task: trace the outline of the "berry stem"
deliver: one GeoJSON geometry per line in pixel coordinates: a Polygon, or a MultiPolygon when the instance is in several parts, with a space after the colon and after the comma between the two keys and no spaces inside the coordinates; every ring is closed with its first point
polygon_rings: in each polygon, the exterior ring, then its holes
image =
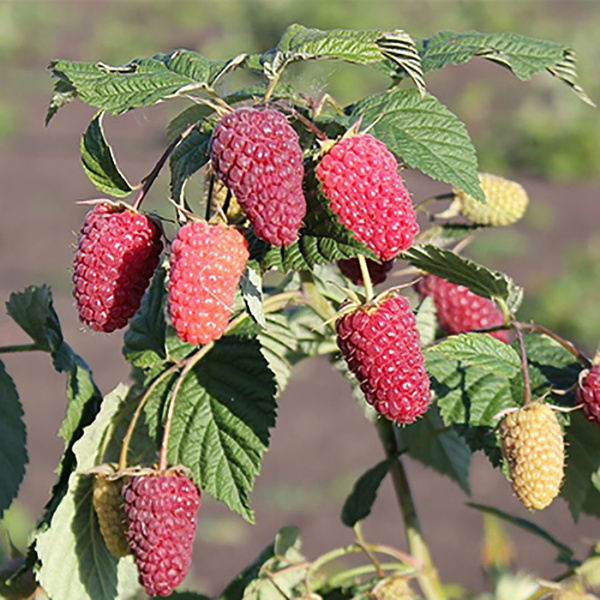
{"type": "Polygon", "coordinates": [[[547,336],[554,340],[562,346],[568,351],[587,368],[592,368],[592,361],[582,352],[578,349],[569,341],[563,338],[554,332],[542,326],[532,323],[522,323],[520,322],[515,324],[522,329],[527,329],[547,336]]]}
{"type": "Polygon", "coordinates": [[[410,553],[421,565],[417,576],[422,592],[427,600],[445,600],[446,596],[431,557],[429,549],[424,539],[409,483],[401,458],[398,456],[399,450],[392,423],[385,419],[379,419],[377,423],[377,428],[386,456],[394,461],[390,470],[398,503],[403,516],[407,541],[410,553]]]}
{"type": "Polygon", "coordinates": [[[265,103],[269,101],[278,83],[283,72],[282,68],[271,80],[265,93],[264,100],[265,103]]]}
{"type": "Polygon", "coordinates": [[[373,286],[366,259],[363,255],[358,255],[358,260],[365,289],[366,301],[369,302],[373,299],[374,293],[373,286]]]}
{"type": "Polygon", "coordinates": [[[133,210],[138,210],[140,207],[145,197],[155,181],[165,163],[177,145],[191,133],[196,126],[195,122],[176,137],[166,149],[161,156],[149,174],[144,177],[140,182],[141,188],[132,206],[133,210]]]}
{"type": "Polygon", "coordinates": [[[530,378],[527,359],[527,355],[522,332],[519,324],[515,323],[515,331],[519,345],[520,351],[525,390],[524,405],[531,403],[531,393],[530,378]]]}
{"type": "Polygon", "coordinates": [[[364,551],[374,567],[379,578],[383,578],[386,576],[379,562],[369,546],[366,542],[362,534],[360,522],[357,522],[354,527],[356,538],[356,542],[364,551]]]}
{"type": "Polygon", "coordinates": [[[307,301],[308,306],[326,322],[330,323],[335,317],[335,312],[327,300],[323,296],[318,289],[311,272],[309,271],[300,271],[300,278],[302,291],[307,301]]]}
{"type": "Polygon", "coordinates": [[[0,354],[9,353],[13,353],[34,351],[43,350],[39,345],[35,343],[30,343],[32,344],[12,345],[4,346],[0,346],[0,354]]]}

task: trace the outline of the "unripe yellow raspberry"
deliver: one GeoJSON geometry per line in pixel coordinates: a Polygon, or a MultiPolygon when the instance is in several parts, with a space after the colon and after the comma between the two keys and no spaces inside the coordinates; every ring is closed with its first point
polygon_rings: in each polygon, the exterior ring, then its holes
{"type": "Polygon", "coordinates": [[[124,509],[124,501],[121,494],[123,483],[123,478],[110,480],[103,474],[98,474],[94,482],[93,491],[93,505],[97,515],[101,532],[107,547],[114,556],[121,558],[131,553],[126,539],[127,519],[124,509]]]}
{"type": "Polygon", "coordinates": [[[370,595],[370,600],[412,600],[415,598],[414,593],[409,584],[407,578],[403,576],[393,575],[382,580],[374,587],[370,595]]]}
{"type": "Polygon", "coordinates": [[[467,218],[477,224],[495,226],[504,226],[513,224],[522,218],[526,210],[529,201],[526,191],[519,183],[494,175],[482,173],[479,177],[481,186],[486,198],[487,203],[485,204],[473,198],[460,190],[453,190],[460,205],[460,213],[467,218]]]}
{"type": "Polygon", "coordinates": [[[549,406],[538,400],[506,415],[500,425],[500,432],[502,453],[508,466],[513,490],[523,505],[530,510],[540,510],[546,508],[558,494],[563,479],[565,455],[563,432],[553,409],[549,406]]]}

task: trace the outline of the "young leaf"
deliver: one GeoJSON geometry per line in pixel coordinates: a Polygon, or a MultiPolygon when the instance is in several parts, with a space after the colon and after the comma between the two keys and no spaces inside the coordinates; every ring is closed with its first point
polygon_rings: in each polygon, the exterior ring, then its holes
{"type": "Polygon", "coordinates": [[[435,35],[421,43],[422,66],[424,71],[439,69],[448,64],[456,65],[464,63],[476,56],[493,61],[509,69],[521,80],[528,80],[533,75],[546,70],[569,85],[582,100],[589,104],[594,105],[583,89],[578,85],[574,52],[569,47],[550,41],[532,38],[513,33],[481,33],[472,31],[460,34],[446,31],[435,35]]]}
{"type": "Polygon", "coordinates": [[[420,342],[422,347],[424,348],[430,345],[435,339],[437,324],[436,313],[437,313],[433,299],[429,296],[422,301],[416,313],[416,325],[420,335],[420,342]]]}
{"type": "Polygon", "coordinates": [[[445,428],[436,407],[431,407],[424,416],[416,421],[408,427],[396,428],[396,435],[401,447],[407,448],[407,453],[413,458],[454,481],[462,488],[465,493],[470,494],[469,471],[471,452],[468,445],[453,429],[445,428]]]}
{"type": "Polygon", "coordinates": [[[25,473],[25,466],[28,461],[26,446],[27,437],[25,424],[23,420],[23,411],[15,385],[12,379],[5,369],[4,365],[0,360],[0,471],[2,475],[0,486],[0,519],[2,519],[4,512],[10,505],[17,494],[25,473]]]}
{"type": "Polygon", "coordinates": [[[388,148],[408,165],[421,171],[434,179],[442,181],[464,191],[475,198],[485,202],[485,197],[479,183],[476,152],[464,125],[450,110],[431,95],[423,97],[415,90],[393,88],[389,91],[369,96],[354,105],[351,114],[356,119],[362,118],[362,129],[370,126],[370,132],[386,144],[388,148]]]}
{"type": "Polygon", "coordinates": [[[112,151],[105,138],[102,126],[103,112],[99,112],[91,122],[81,140],[81,158],[84,170],[91,182],[101,191],[117,197],[124,197],[132,191],[131,187],[117,167],[112,151]]]}
{"type": "MultiPolygon", "coordinates": [[[[194,368],[184,380],[177,395],[170,435],[168,458],[171,465],[181,464],[189,468],[200,488],[225,504],[249,521],[254,518],[249,504],[248,494],[253,488],[254,479],[259,472],[263,454],[269,443],[269,429],[275,425],[276,409],[275,399],[276,390],[275,381],[257,341],[227,335],[215,343],[214,347],[194,368]]],[[[145,408],[147,420],[151,434],[159,441],[162,434],[161,425],[165,399],[170,399],[170,392],[175,381],[172,377],[152,395],[145,408]]]]}
{"type": "MultiPolygon", "coordinates": [[[[137,580],[137,570],[130,557],[120,560],[116,559],[106,547],[99,529],[92,503],[93,476],[74,472],[69,476],[68,490],[52,517],[49,529],[37,533],[36,548],[41,564],[37,576],[47,595],[56,599],[79,598],[93,600],[113,600],[120,598],[132,597],[140,589],[137,580]]],[[[86,428],[82,436],[73,446],[79,472],[94,466],[106,431],[120,410],[126,392],[125,388],[119,388],[103,400],[101,410],[94,422],[86,428]]]]}
{"type": "Polygon", "coordinates": [[[352,528],[360,521],[365,519],[371,513],[371,509],[376,499],[380,485],[391,468],[396,458],[394,457],[382,461],[362,474],[358,480],[356,481],[350,494],[347,498],[342,509],[341,517],[342,523],[348,527],[352,528]]]}
{"type": "Polygon", "coordinates": [[[516,311],[522,298],[522,290],[506,275],[497,271],[492,271],[473,261],[465,258],[449,250],[430,245],[421,245],[417,244],[401,254],[407,260],[414,266],[428,273],[444,278],[455,284],[468,287],[473,293],[486,298],[496,298],[504,301],[512,312],[516,311]]]}
{"type": "Polygon", "coordinates": [[[140,308],[131,320],[124,336],[123,354],[127,361],[133,365],[144,369],[155,368],[164,362],[166,358],[165,340],[166,330],[166,323],[164,311],[166,269],[159,266],[142,300],[140,308]]]}
{"type": "Polygon", "coordinates": [[[262,328],[266,328],[266,322],[263,307],[262,277],[259,272],[247,266],[242,275],[240,281],[240,287],[245,305],[252,319],[262,328]]]}
{"type": "Polygon", "coordinates": [[[62,333],[58,317],[53,307],[52,292],[48,286],[44,285],[40,287],[30,286],[22,292],[11,294],[6,305],[7,313],[33,340],[40,350],[48,352],[53,352],[59,348],[63,341],[62,333]]]}

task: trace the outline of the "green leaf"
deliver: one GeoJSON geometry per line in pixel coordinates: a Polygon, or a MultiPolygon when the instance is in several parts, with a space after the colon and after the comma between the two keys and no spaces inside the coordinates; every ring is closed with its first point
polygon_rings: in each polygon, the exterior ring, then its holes
{"type": "Polygon", "coordinates": [[[260,327],[265,328],[266,323],[263,305],[262,277],[260,273],[247,265],[240,279],[240,287],[244,303],[251,317],[260,327]]]}
{"type": "Polygon", "coordinates": [[[207,88],[211,82],[211,64],[206,58],[195,52],[187,50],[175,50],[168,54],[158,54],[151,58],[136,59],[123,66],[112,66],[101,63],[91,63],[60,60],[52,61],[49,67],[51,74],[56,80],[54,94],[46,121],[50,120],[60,106],[77,97],[83,101],[108,113],[116,115],[134,108],[155,104],[159,101],[196,90],[207,88]]]}
{"type": "Polygon", "coordinates": [[[11,504],[13,500],[17,495],[25,473],[25,466],[28,462],[26,425],[23,420],[23,411],[15,385],[12,379],[5,369],[4,365],[0,360],[0,471],[2,475],[0,486],[0,520],[2,519],[4,512],[11,504]]]}
{"type": "Polygon", "coordinates": [[[423,417],[419,419],[409,426],[396,428],[396,435],[402,447],[406,447],[409,455],[423,464],[456,482],[466,493],[470,495],[469,474],[469,468],[471,456],[470,448],[462,438],[452,429],[445,428],[436,406],[432,406],[423,417]]]}
{"type": "MultiPolygon", "coordinates": [[[[49,529],[39,532],[36,538],[36,549],[41,563],[37,577],[49,597],[56,599],[85,598],[91,600],[112,600],[131,597],[138,591],[137,570],[131,557],[119,560],[114,557],[106,547],[99,529],[92,503],[93,476],[74,472],[69,476],[68,490],[52,517],[49,529]]],[[[115,392],[104,399],[101,410],[93,423],[85,429],[84,433],[73,448],[79,472],[94,466],[107,429],[112,423],[122,406],[125,390],[119,387],[115,392]]]]}
{"type": "Polygon", "coordinates": [[[460,34],[448,31],[443,31],[422,42],[421,58],[424,71],[439,69],[449,64],[456,65],[464,63],[476,56],[493,61],[509,69],[521,80],[529,80],[532,75],[546,71],[568,84],[583,101],[593,105],[592,101],[578,84],[574,51],[568,47],[551,41],[532,38],[513,33],[482,33],[471,31],[460,34]]]}
{"type": "Polygon", "coordinates": [[[417,244],[401,254],[407,260],[414,266],[427,272],[446,279],[455,284],[468,287],[473,293],[486,298],[494,298],[504,301],[511,312],[516,312],[522,298],[522,290],[506,275],[500,272],[491,270],[471,260],[465,258],[449,250],[430,245],[421,245],[417,244]]]}
{"type": "Polygon", "coordinates": [[[171,181],[170,186],[172,199],[177,202],[181,200],[187,180],[207,163],[209,159],[209,148],[212,131],[212,126],[205,122],[195,127],[175,148],[170,158],[171,181]]]}
{"type": "MultiPolygon", "coordinates": [[[[253,517],[248,497],[260,468],[263,454],[269,443],[269,429],[275,425],[276,409],[275,399],[276,389],[275,380],[256,340],[226,336],[218,341],[208,353],[184,379],[177,396],[169,440],[168,460],[170,464],[181,464],[189,468],[200,488],[251,522],[253,517]]],[[[158,441],[162,433],[160,425],[164,411],[164,403],[175,381],[173,377],[155,390],[145,408],[146,415],[151,433],[158,441]]]]}
{"type": "Polygon", "coordinates": [[[521,358],[513,348],[488,334],[474,333],[465,334],[453,335],[446,340],[427,350],[431,353],[440,353],[450,358],[461,362],[465,365],[485,370],[502,377],[510,379],[516,375],[521,369],[521,358]]]}
{"type": "Polygon", "coordinates": [[[99,190],[117,197],[124,197],[133,190],[117,167],[112,151],[105,138],[102,126],[103,112],[99,112],[91,122],[82,138],[80,147],[82,164],[85,172],[90,180],[99,190]]]}
{"type": "Polygon", "coordinates": [[[423,299],[416,313],[416,325],[420,335],[420,342],[422,347],[424,348],[430,345],[435,339],[437,328],[437,313],[432,296],[428,296],[423,299]]]}
{"type": "Polygon", "coordinates": [[[369,96],[353,105],[351,115],[356,119],[362,118],[362,128],[370,127],[370,132],[386,144],[388,148],[408,165],[421,171],[434,179],[445,182],[484,202],[485,198],[479,182],[477,160],[475,149],[464,125],[450,110],[431,95],[421,96],[418,91],[394,88],[389,91],[369,96]]]}
{"type": "Polygon", "coordinates": [[[123,354],[126,360],[135,366],[145,369],[159,367],[166,359],[165,339],[166,333],[166,323],[164,309],[166,269],[160,266],[156,272],[142,300],[140,308],[131,320],[124,336],[123,354]]]}
{"type": "Polygon", "coordinates": [[[58,317],[54,309],[51,290],[48,286],[44,285],[40,287],[30,286],[22,292],[11,294],[6,305],[7,312],[12,318],[33,340],[40,350],[48,352],[53,352],[59,348],[63,341],[62,333],[58,317]]]}
{"type": "Polygon", "coordinates": [[[371,512],[372,507],[376,499],[379,487],[391,468],[397,457],[394,457],[380,462],[376,465],[365,472],[360,477],[355,483],[351,492],[347,498],[342,509],[341,517],[342,523],[348,527],[353,527],[360,521],[368,517],[371,512]]]}
{"type": "Polygon", "coordinates": [[[579,410],[571,416],[571,425],[566,429],[565,442],[567,450],[567,457],[564,484],[561,489],[561,494],[566,501],[574,520],[577,520],[582,512],[587,512],[586,506],[600,503],[600,492],[594,483],[594,479],[600,475],[600,436],[596,425],[586,420],[579,410]]]}
{"type": "Polygon", "coordinates": [[[279,559],[283,559],[292,562],[301,562],[305,560],[305,558],[300,551],[302,545],[302,541],[298,527],[294,526],[285,526],[276,534],[274,545],[274,553],[279,559]]]}
{"type": "Polygon", "coordinates": [[[167,127],[167,139],[170,144],[189,127],[194,124],[198,124],[202,122],[214,112],[213,108],[205,104],[194,104],[186,109],[171,120],[167,127]]]}
{"type": "Polygon", "coordinates": [[[530,533],[539,537],[550,544],[558,550],[560,559],[566,562],[570,562],[574,555],[574,553],[572,549],[555,538],[549,533],[534,523],[526,519],[509,514],[496,508],[481,504],[468,502],[467,505],[475,509],[495,516],[530,533]]]}

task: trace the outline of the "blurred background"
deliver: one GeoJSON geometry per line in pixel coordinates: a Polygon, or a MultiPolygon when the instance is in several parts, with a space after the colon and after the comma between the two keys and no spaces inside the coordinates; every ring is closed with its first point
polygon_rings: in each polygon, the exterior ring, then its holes
{"type": "MultiPolygon", "coordinates": [[[[178,47],[192,48],[211,58],[226,58],[242,52],[259,52],[272,48],[290,23],[322,28],[403,28],[415,37],[428,37],[440,30],[510,31],[569,44],[577,50],[582,85],[594,101],[600,102],[600,2],[596,0],[461,1],[449,0],[194,0],[182,1],[110,0],[1,0],[0,5],[0,195],[0,290],[2,298],[30,284],[51,284],[67,341],[91,366],[104,394],[129,376],[120,352],[121,338],[81,331],[70,294],[70,272],[75,236],[86,210],[74,202],[98,196],[79,164],[79,139],[95,111],[77,102],[62,109],[46,129],[43,123],[53,84],[44,69],[53,57],[118,64],[178,47]]],[[[525,186],[532,200],[525,220],[516,227],[486,233],[469,248],[469,256],[510,274],[528,292],[520,316],[550,327],[593,353],[600,339],[600,120],[598,111],[582,103],[567,87],[549,76],[538,76],[525,84],[492,62],[475,61],[428,74],[428,87],[466,123],[479,153],[481,170],[514,178],[525,186]]],[[[279,422],[252,499],[258,523],[251,527],[205,496],[189,588],[211,594],[217,592],[288,523],[300,526],[309,558],[354,539],[338,520],[342,503],[356,477],[382,458],[378,438],[350,397],[346,383],[321,360],[302,363],[280,402],[279,422]]],[[[5,522],[17,544],[25,544],[27,531],[45,503],[62,446],[56,435],[65,406],[63,377],[54,372],[47,356],[2,356],[15,380],[25,408],[30,442],[30,462],[21,494],[5,522]]],[[[483,590],[485,583],[479,564],[482,516],[465,506],[467,499],[454,484],[415,463],[408,464],[424,528],[443,579],[483,590]]],[[[136,182],[147,173],[165,147],[165,124],[187,104],[179,101],[105,120],[106,134],[129,181],[136,182]]],[[[327,89],[344,104],[383,83],[362,68],[320,62],[303,71],[290,70],[315,95],[327,89]]],[[[472,499],[527,517],[500,472],[492,472],[484,458],[475,456],[472,468],[472,499]]],[[[582,553],[592,538],[600,538],[600,523],[583,517],[575,527],[562,500],[533,519],[582,553]]],[[[404,547],[401,518],[390,485],[385,484],[365,529],[367,540],[404,547]]],[[[550,579],[562,570],[553,561],[554,551],[522,532],[508,528],[516,541],[518,564],[550,579]]],[[[408,170],[405,177],[416,201],[450,189],[408,170]]],[[[24,335],[4,314],[0,315],[0,345],[26,343],[24,335]]],[[[163,203],[168,190],[164,176],[153,189],[151,202],[163,203]]]]}

